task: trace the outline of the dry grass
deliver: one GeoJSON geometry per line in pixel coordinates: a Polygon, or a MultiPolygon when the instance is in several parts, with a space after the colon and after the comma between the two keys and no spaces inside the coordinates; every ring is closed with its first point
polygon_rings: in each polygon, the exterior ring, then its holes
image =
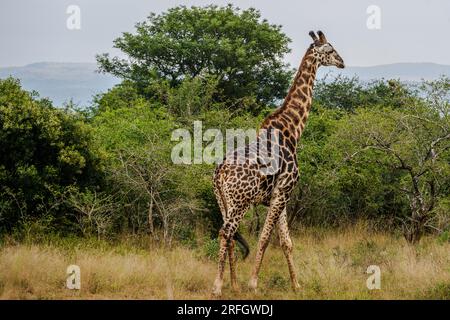
{"type": "MultiPolygon", "coordinates": [[[[238,275],[242,290],[239,294],[231,292],[227,273],[223,293],[225,299],[450,299],[450,243],[439,243],[434,237],[428,237],[415,247],[410,246],[400,237],[379,233],[370,233],[361,228],[354,228],[350,230],[336,231],[304,230],[294,237],[295,256],[302,289],[298,293],[291,292],[286,263],[281,250],[277,245],[268,247],[261,272],[258,293],[249,292],[246,288],[254,257],[255,239],[251,240],[253,252],[246,261],[239,261],[238,275]],[[382,271],[381,290],[368,290],[366,286],[366,270],[369,265],[378,265],[382,271]]],[[[216,262],[205,257],[204,248],[191,249],[180,246],[171,250],[123,244],[115,246],[77,243],[67,246],[59,244],[34,245],[6,244],[0,247],[0,299],[210,299],[210,290],[215,276],[216,262]],[[65,289],[66,269],[71,263],[81,267],[81,291],[65,289]]]]}

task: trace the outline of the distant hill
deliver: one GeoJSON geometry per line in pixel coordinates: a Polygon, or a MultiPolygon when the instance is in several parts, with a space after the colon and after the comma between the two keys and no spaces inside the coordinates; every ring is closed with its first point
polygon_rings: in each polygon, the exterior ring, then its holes
{"type": "MultiPolygon", "coordinates": [[[[104,92],[119,82],[120,80],[109,75],[100,74],[96,72],[97,68],[96,63],[64,63],[42,62],[19,67],[14,67],[0,68],[0,78],[4,78],[10,75],[20,79],[22,84],[25,89],[38,91],[42,97],[47,97],[51,99],[55,105],[59,106],[71,99],[81,106],[88,106],[92,100],[92,96],[97,93],[104,92]]],[[[367,67],[348,67],[344,69],[328,68],[323,68],[319,69],[318,78],[322,78],[326,75],[333,77],[339,74],[352,77],[356,75],[363,81],[382,78],[387,79],[399,79],[403,81],[420,81],[422,78],[427,80],[436,79],[442,74],[450,77],[450,66],[431,63],[398,63],[394,64],[382,65],[367,67]]]]}
{"type": "Polygon", "coordinates": [[[4,78],[10,76],[20,79],[23,87],[28,90],[34,90],[38,91],[41,97],[47,97],[51,99],[55,105],[60,106],[71,99],[77,104],[81,106],[88,106],[92,100],[92,96],[98,93],[103,92],[120,82],[117,78],[107,75],[96,73],[97,67],[95,63],[67,63],[39,62],[20,67],[12,67],[0,68],[0,78],[4,78]]]}
{"type": "Polygon", "coordinates": [[[375,79],[399,79],[402,81],[415,82],[423,79],[428,80],[438,79],[442,75],[450,76],[450,65],[443,65],[432,63],[396,63],[394,64],[390,64],[366,67],[346,67],[345,69],[327,68],[321,68],[318,72],[318,78],[323,78],[326,74],[329,77],[333,77],[339,74],[345,76],[351,77],[355,76],[364,81],[375,79]]]}

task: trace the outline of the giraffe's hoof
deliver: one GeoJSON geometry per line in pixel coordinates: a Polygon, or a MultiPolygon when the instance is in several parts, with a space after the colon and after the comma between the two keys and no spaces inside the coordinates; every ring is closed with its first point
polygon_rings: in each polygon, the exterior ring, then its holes
{"type": "Polygon", "coordinates": [[[232,291],[235,293],[240,293],[241,291],[239,285],[235,284],[233,284],[232,287],[232,291]]]}
{"type": "Polygon", "coordinates": [[[223,282],[222,281],[220,278],[215,280],[212,291],[212,295],[215,297],[220,297],[222,294],[222,290],[221,292],[223,282]]]}
{"type": "Polygon", "coordinates": [[[296,280],[292,285],[293,291],[296,292],[300,290],[301,288],[298,282],[296,280]]]}
{"type": "Polygon", "coordinates": [[[257,286],[257,279],[254,278],[250,279],[250,280],[248,285],[250,290],[254,291],[256,294],[257,286]]]}
{"type": "Polygon", "coordinates": [[[221,286],[217,284],[214,284],[212,291],[212,296],[218,298],[220,298],[222,294],[221,286]]]}
{"type": "Polygon", "coordinates": [[[212,292],[212,296],[215,298],[220,298],[222,294],[221,289],[219,288],[213,288],[212,292]]]}

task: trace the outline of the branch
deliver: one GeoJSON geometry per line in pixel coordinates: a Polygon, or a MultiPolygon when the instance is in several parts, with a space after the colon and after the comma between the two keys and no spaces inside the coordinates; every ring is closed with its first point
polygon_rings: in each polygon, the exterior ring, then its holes
{"type": "Polygon", "coordinates": [[[425,158],[425,161],[429,159],[431,157],[433,160],[437,158],[440,153],[450,148],[450,146],[447,146],[443,148],[445,149],[438,153],[435,152],[434,147],[439,143],[444,140],[450,139],[450,133],[449,133],[444,136],[438,138],[432,142],[431,143],[429,149],[425,158]]]}

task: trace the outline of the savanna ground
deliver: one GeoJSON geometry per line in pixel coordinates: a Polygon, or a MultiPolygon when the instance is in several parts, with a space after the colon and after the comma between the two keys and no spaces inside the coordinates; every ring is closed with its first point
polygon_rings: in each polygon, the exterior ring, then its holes
{"type": "MultiPolygon", "coordinates": [[[[208,299],[216,271],[215,252],[217,246],[215,241],[207,240],[193,248],[177,244],[171,250],[156,246],[143,237],[122,239],[115,244],[97,240],[57,239],[46,239],[33,243],[29,241],[17,243],[11,238],[4,239],[0,249],[0,299],[208,299]],[[81,290],[70,290],[65,287],[67,266],[75,264],[81,267],[81,290]]],[[[238,277],[241,288],[241,293],[233,293],[230,288],[228,271],[225,278],[223,299],[450,299],[450,243],[431,236],[424,237],[418,245],[412,246],[400,236],[369,231],[363,225],[351,228],[336,230],[306,229],[298,231],[293,237],[295,258],[300,277],[301,290],[295,293],[291,290],[286,262],[275,237],[266,253],[261,271],[258,293],[251,292],[246,288],[255,254],[256,238],[249,239],[252,251],[248,259],[238,262],[238,277]],[[369,276],[366,272],[368,265],[378,265],[381,269],[381,290],[369,290],[365,283],[369,276]]]]}

